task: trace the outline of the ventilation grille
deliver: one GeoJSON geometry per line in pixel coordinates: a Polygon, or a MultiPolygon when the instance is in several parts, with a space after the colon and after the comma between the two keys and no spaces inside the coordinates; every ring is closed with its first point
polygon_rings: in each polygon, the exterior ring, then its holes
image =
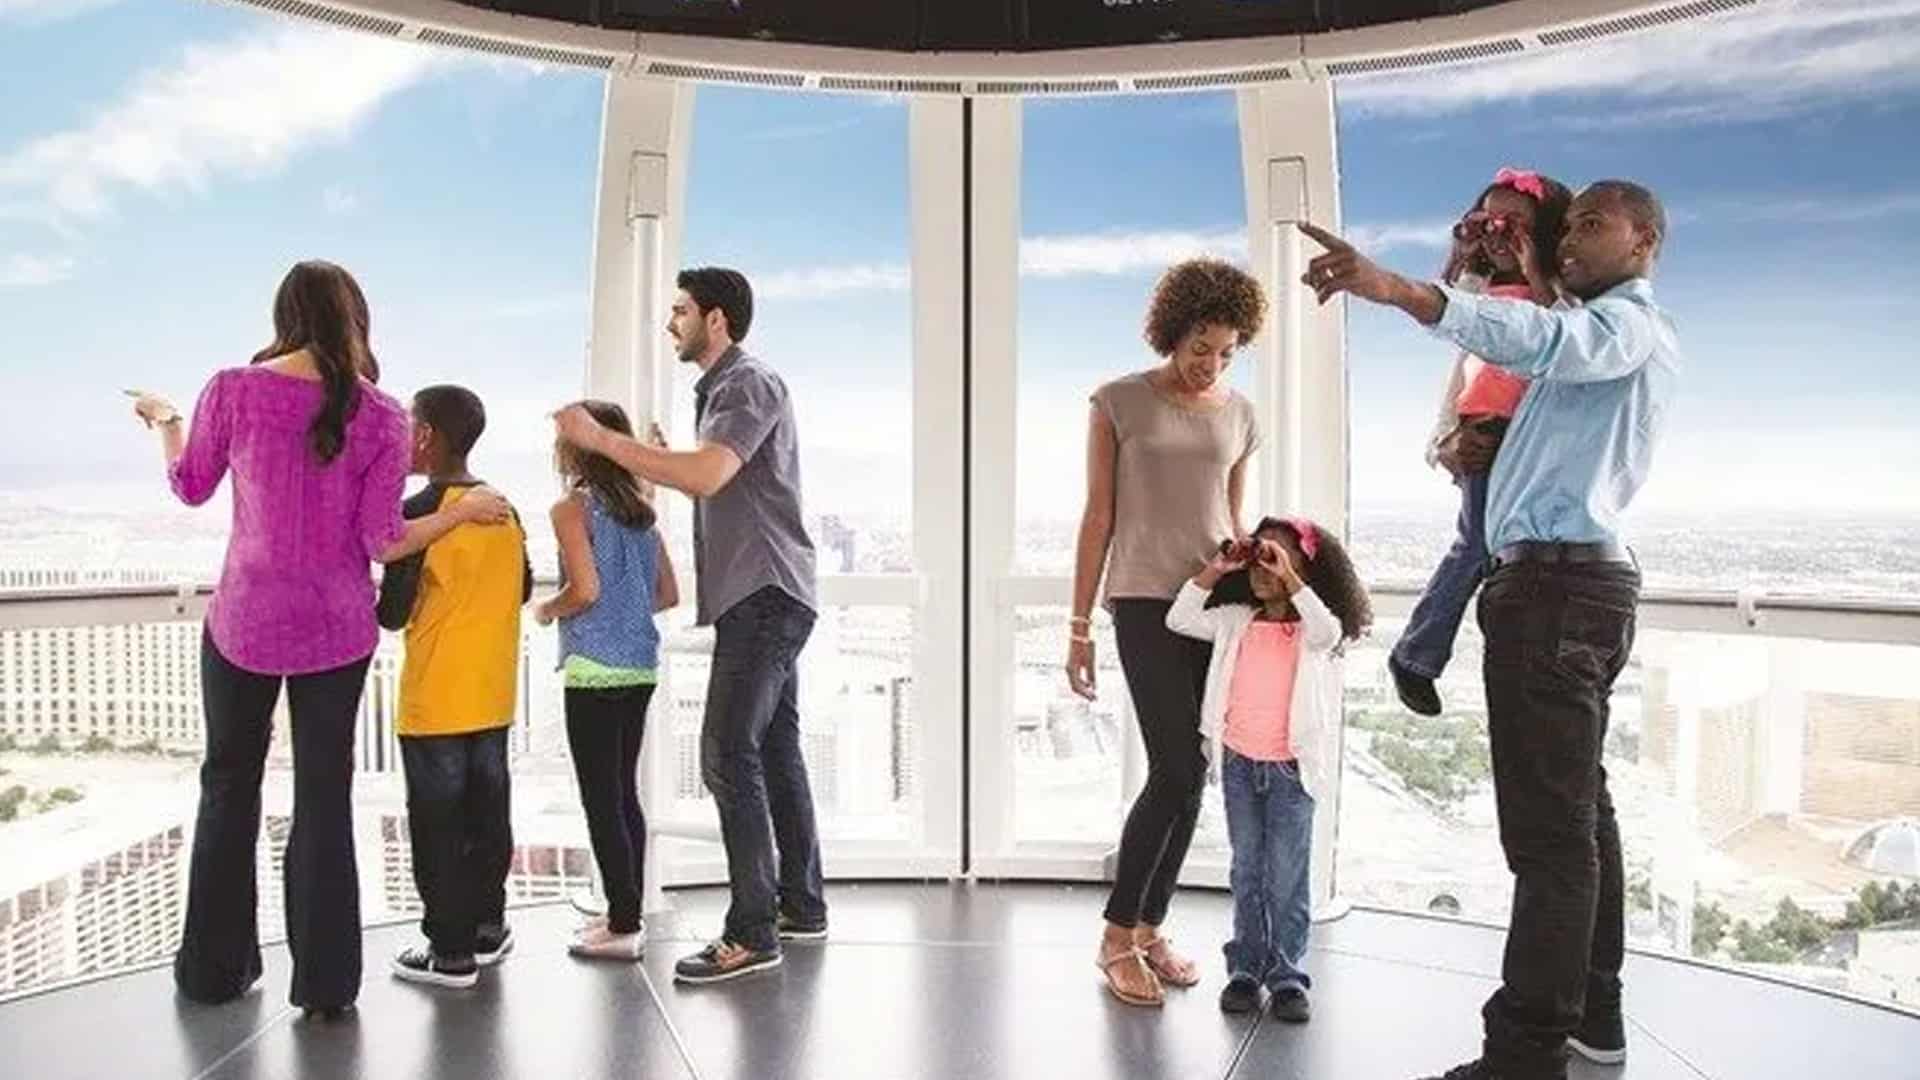
{"type": "Polygon", "coordinates": [[[1687,3],[1609,20],[1541,33],[1538,38],[1543,45],[1554,46],[1583,42],[1729,12],[1754,5],[1758,0],[1697,0],[1687,3]]]}
{"type": "Polygon", "coordinates": [[[1507,38],[1461,46],[1355,60],[1337,61],[1327,65],[1328,74],[1335,76],[1360,75],[1486,59],[1519,53],[1526,48],[1519,39],[1507,38]]]}
{"type": "Polygon", "coordinates": [[[482,37],[430,27],[422,30],[416,40],[430,45],[449,46],[557,66],[575,66],[608,70],[615,60],[611,55],[570,50],[482,37]]]}
{"type": "Polygon", "coordinates": [[[406,24],[401,21],[354,11],[337,9],[301,0],[238,0],[248,5],[282,14],[289,15],[389,37],[398,36],[406,24]]]}
{"type": "Polygon", "coordinates": [[[1140,91],[1175,91],[1247,85],[1293,80],[1293,71],[1286,67],[1270,67],[1258,69],[1142,77],[1133,80],[1133,87],[1140,91]]]}
{"type": "Polygon", "coordinates": [[[798,89],[806,86],[806,77],[801,74],[714,67],[710,66],[657,61],[648,63],[647,74],[660,77],[731,83],[767,87],[798,89]]]}
{"type": "Polygon", "coordinates": [[[1093,79],[1068,81],[1041,80],[1025,81],[983,81],[976,84],[975,93],[983,95],[1029,95],[1117,93],[1122,89],[1118,79],[1093,79]]]}
{"type": "Polygon", "coordinates": [[[833,91],[875,92],[897,94],[924,93],[959,94],[964,86],[958,81],[944,81],[865,77],[823,76],[818,81],[818,89],[833,91]]]}

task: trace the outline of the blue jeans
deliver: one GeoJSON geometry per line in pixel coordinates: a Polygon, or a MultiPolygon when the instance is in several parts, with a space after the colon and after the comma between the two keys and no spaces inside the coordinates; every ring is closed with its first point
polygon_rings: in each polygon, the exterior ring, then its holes
{"type": "Polygon", "coordinates": [[[1310,866],[1314,800],[1302,787],[1297,762],[1252,761],[1226,748],[1222,780],[1232,857],[1230,879],[1234,905],[1233,939],[1224,948],[1229,976],[1261,982],[1270,990],[1307,989],[1312,982],[1302,966],[1307,947],[1311,920],[1310,866]]]}
{"type": "Polygon", "coordinates": [[[504,925],[505,887],[512,859],[508,730],[504,727],[480,732],[432,736],[402,736],[399,740],[405,774],[409,827],[415,884],[423,905],[422,930],[435,952],[444,956],[470,956],[476,949],[476,935],[484,927],[497,934],[504,925]]]}
{"type": "Polygon", "coordinates": [[[819,843],[808,774],[802,750],[797,701],[797,661],[817,618],[813,611],[778,588],[768,586],[740,602],[716,620],[716,638],[701,741],[702,778],[716,802],[727,859],[732,902],[725,919],[725,939],[758,951],[779,951],[776,913],[810,925],[825,921],[826,913],[819,843]]]}
{"type": "Polygon", "coordinates": [[[1489,473],[1481,472],[1459,478],[1462,500],[1455,542],[1435,569],[1392,654],[1404,668],[1429,679],[1438,679],[1450,661],[1457,633],[1475,593],[1486,575],[1489,559],[1485,529],[1489,473]]]}

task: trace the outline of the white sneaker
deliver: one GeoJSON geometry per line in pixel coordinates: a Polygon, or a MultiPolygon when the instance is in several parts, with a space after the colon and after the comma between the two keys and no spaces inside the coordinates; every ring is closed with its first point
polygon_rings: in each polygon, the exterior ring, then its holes
{"type": "Polygon", "coordinates": [[[639,960],[644,956],[645,939],[643,931],[624,934],[612,933],[603,923],[582,928],[567,946],[571,955],[588,958],[633,961],[639,960]]]}

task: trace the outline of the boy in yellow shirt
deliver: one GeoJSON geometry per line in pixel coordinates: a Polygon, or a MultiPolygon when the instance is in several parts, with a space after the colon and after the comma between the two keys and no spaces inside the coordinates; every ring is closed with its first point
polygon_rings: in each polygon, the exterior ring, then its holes
{"type": "MultiPolygon", "coordinates": [[[[462,525],[419,554],[385,568],[378,617],[385,628],[406,631],[397,727],[405,774],[414,877],[424,908],[422,927],[429,945],[404,949],[391,960],[392,974],[409,981],[460,988],[476,985],[479,967],[498,963],[513,945],[504,917],[505,883],[512,855],[507,731],[514,717],[521,638],[520,609],[530,595],[532,577],[518,516],[506,525],[462,525]]],[[[408,519],[433,513],[482,483],[468,472],[467,457],[485,427],[485,411],[477,395],[462,387],[442,385],[425,388],[413,397],[412,472],[428,476],[429,484],[403,504],[408,519]]]]}

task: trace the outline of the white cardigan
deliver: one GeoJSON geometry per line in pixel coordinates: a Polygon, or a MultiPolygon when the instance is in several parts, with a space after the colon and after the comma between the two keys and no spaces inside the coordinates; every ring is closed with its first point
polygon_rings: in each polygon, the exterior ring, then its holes
{"type": "MultiPolygon", "coordinates": [[[[1341,675],[1336,651],[1343,637],[1340,623],[1312,590],[1304,586],[1290,598],[1301,618],[1301,651],[1294,685],[1288,733],[1304,789],[1315,798],[1330,788],[1330,770],[1338,768],[1338,742],[1342,721],[1341,675]]],[[[1190,580],[1182,587],[1165,620],[1170,631],[1214,643],[1202,707],[1201,733],[1208,741],[1212,769],[1217,772],[1223,759],[1221,744],[1234,671],[1244,636],[1256,613],[1252,606],[1235,604],[1205,609],[1208,591],[1190,580]]]]}

